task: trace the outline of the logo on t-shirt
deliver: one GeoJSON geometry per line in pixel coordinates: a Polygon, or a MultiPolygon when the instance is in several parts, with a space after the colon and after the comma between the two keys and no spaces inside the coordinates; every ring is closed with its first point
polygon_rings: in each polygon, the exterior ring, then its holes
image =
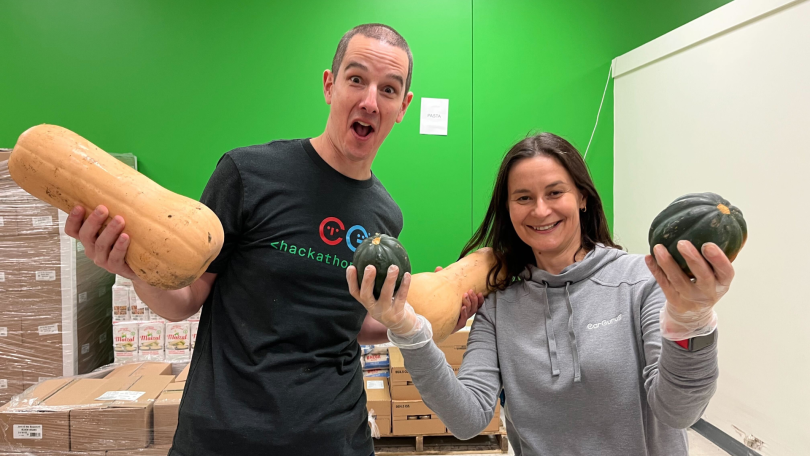
{"type": "Polygon", "coordinates": [[[354,252],[363,240],[368,237],[368,232],[362,225],[355,225],[347,229],[342,221],[336,217],[327,217],[320,223],[319,230],[320,237],[327,245],[336,246],[345,240],[349,249],[354,252]]]}

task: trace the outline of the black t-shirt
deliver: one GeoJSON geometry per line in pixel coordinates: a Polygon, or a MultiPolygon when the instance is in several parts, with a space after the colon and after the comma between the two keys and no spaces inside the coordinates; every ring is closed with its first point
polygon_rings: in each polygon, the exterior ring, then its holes
{"type": "Polygon", "coordinates": [[[401,211],[376,177],[361,181],[346,177],[329,166],[315,151],[309,140],[289,140],[237,149],[222,156],[201,198],[221,219],[225,234],[223,250],[207,271],[219,274],[204,305],[188,379],[181,405],[172,455],[335,455],[368,456],[373,450],[368,424],[357,336],[367,312],[348,292],[345,273],[357,245],[366,237],[378,232],[399,236],[403,223],[401,211]]]}

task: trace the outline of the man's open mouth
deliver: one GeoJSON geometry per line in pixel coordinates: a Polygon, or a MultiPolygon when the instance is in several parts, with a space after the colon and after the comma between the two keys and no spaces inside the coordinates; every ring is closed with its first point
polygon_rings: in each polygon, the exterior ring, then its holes
{"type": "Polygon", "coordinates": [[[372,126],[363,122],[359,121],[355,121],[352,125],[353,131],[361,138],[365,138],[369,136],[374,130],[372,126]]]}

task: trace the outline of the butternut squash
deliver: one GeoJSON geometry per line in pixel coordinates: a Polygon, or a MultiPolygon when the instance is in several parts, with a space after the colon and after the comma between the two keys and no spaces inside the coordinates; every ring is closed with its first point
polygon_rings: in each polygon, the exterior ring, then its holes
{"type": "Polygon", "coordinates": [[[202,275],[219,253],[224,239],[223,228],[217,216],[203,204],[168,190],[121,162],[76,133],[61,127],[52,125],[39,125],[29,129],[21,135],[9,158],[8,166],[11,177],[22,188],[39,199],[68,213],[78,204],[86,209],[85,219],[99,205],[106,205],[110,215],[104,227],[118,214],[125,219],[125,232],[130,238],[126,261],[136,275],[151,285],[164,289],[178,289],[189,285],[202,275]]]}
{"type": "Polygon", "coordinates": [[[413,275],[408,293],[408,302],[418,314],[422,315],[431,323],[433,331],[433,339],[437,344],[449,336],[457,323],[461,308],[463,294],[471,289],[486,295],[491,291],[487,285],[487,278],[490,270],[495,266],[497,259],[490,248],[484,248],[470,254],[440,271],[433,273],[427,272],[413,275]]]}

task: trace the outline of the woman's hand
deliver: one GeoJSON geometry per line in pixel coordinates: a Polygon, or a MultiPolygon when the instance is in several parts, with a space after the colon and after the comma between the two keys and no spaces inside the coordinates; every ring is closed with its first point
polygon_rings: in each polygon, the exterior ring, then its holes
{"type": "Polygon", "coordinates": [[[356,267],[352,265],[347,268],[347,281],[351,295],[366,308],[370,316],[384,325],[394,334],[401,337],[408,337],[414,334],[420,329],[421,325],[413,308],[406,301],[411,279],[410,273],[405,273],[398,291],[394,297],[394,290],[399,270],[397,266],[393,265],[389,267],[386,279],[380,293],[379,299],[375,298],[373,292],[375,284],[376,270],[375,266],[367,266],[364,272],[362,286],[358,287],[356,267]]]}
{"type": "Polygon", "coordinates": [[[667,298],[667,302],[661,312],[661,327],[662,337],[671,340],[682,340],[711,333],[716,327],[717,318],[713,308],[728,290],[735,274],[733,266],[723,251],[713,243],[705,243],[702,248],[703,256],[691,242],[681,240],[677,246],[695,278],[694,282],[685,274],[664,246],[659,244],[654,247],[655,259],[650,254],[646,258],[647,265],[667,298]]]}

